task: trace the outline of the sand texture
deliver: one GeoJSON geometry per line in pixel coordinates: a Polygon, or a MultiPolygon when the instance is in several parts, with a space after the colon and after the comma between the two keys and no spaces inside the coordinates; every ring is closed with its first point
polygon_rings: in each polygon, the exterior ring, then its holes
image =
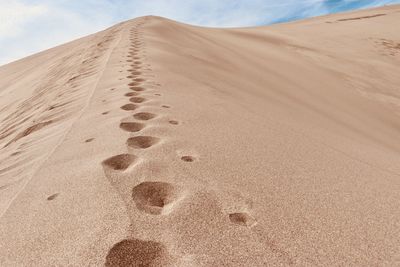
{"type": "Polygon", "coordinates": [[[400,266],[400,29],[400,4],[380,8],[314,18],[296,22],[256,28],[220,29],[196,27],[153,16],[144,17],[122,23],[95,34],[0,67],[0,266],[356,266],[400,266]]]}

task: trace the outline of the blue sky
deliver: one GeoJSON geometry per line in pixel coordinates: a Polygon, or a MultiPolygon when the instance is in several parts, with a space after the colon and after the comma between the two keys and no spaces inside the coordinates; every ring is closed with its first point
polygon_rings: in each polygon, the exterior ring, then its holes
{"type": "Polygon", "coordinates": [[[265,25],[343,11],[384,5],[389,4],[400,3],[400,0],[129,0],[0,0],[0,65],[13,61],[40,51],[98,31],[122,21],[145,15],[157,15],[191,24],[216,27],[232,27],[265,25]]]}

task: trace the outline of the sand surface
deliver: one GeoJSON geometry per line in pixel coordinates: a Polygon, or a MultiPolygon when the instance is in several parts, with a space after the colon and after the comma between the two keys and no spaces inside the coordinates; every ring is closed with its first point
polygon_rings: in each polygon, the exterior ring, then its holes
{"type": "Polygon", "coordinates": [[[182,266],[400,266],[400,30],[400,4],[388,7],[333,15],[273,26],[236,29],[215,29],[190,26],[158,17],[149,16],[125,22],[101,32],[0,67],[0,266],[182,266]]]}

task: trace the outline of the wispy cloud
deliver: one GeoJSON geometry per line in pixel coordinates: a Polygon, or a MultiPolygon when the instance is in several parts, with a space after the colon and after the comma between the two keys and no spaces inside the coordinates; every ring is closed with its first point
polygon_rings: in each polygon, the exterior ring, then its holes
{"type": "Polygon", "coordinates": [[[393,3],[400,3],[400,0],[265,0],[155,0],[83,0],[79,1],[63,0],[0,0],[0,65],[74,39],[101,30],[118,22],[145,15],[156,15],[196,25],[220,27],[233,27],[263,25],[347,10],[376,6],[393,3]]]}

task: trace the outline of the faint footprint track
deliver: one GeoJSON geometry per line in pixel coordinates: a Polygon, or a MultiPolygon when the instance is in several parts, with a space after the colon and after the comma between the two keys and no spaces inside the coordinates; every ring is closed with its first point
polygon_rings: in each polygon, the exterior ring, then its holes
{"type": "Polygon", "coordinates": [[[132,164],[136,162],[137,158],[135,155],[129,154],[121,154],[114,156],[107,159],[102,162],[103,166],[110,169],[119,171],[123,171],[129,168],[132,164]]]}
{"type": "Polygon", "coordinates": [[[130,102],[135,103],[142,103],[146,101],[146,99],[142,97],[131,97],[129,100],[130,102]]]}
{"type": "Polygon", "coordinates": [[[174,120],[169,120],[169,123],[173,125],[177,125],[180,123],[178,121],[174,120]]]}
{"type": "Polygon", "coordinates": [[[120,107],[122,110],[131,111],[129,110],[134,110],[138,108],[138,106],[134,104],[126,104],[120,107]]]}
{"type": "Polygon", "coordinates": [[[170,213],[174,205],[182,196],[182,192],[173,185],[169,183],[163,182],[143,182],[136,186],[132,190],[132,197],[138,209],[147,213],[155,215],[166,214],[170,213]]]}
{"type": "Polygon", "coordinates": [[[233,213],[229,214],[229,218],[232,223],[243,226],[249,227],[253,227],[257,223],[255,219],[246,212],[239,212],[237,213],[233,213]]]}
{"type": "Polygon", "coordinates": [[[171,264],[171,257],[168,252],[166,247],[162,243],[151,241],[145,241],[137,239],[124,239],[113,246],[108,252],[106,258],[105,267],[120,267],[124,266],[141,267],[145,267],[168,266],[171,264]]]}
{"type": "Polygon", "coordinates": [[[135,87],[141,85],[141,83],[139,82],[132,82],[128,84],[128,86],[133,87],[135,87]]]}
{"type": "Polygon", "coordinates": [[[158,115],[148,112],[140,112],[135,114],[132,116],[136,119],[141,120],[150,120],[156,117],[158,115]]]}
{"type": "Polygon", "coordinates": [[[130,97],[135,96],[141,95],[140,94],[139,92],[129,92],[130,93],[126,93],[124,96],[130,97]]]}
{"type": "Polygon", "coordinates": [[[131,132],[137,132],[145,128],[145,124],[141,123],[133,122],[121,122],[120,124],[120,128],[126,131],[131,132]]]}
{"type": "Polygon", "coordinates": [[[167,105],[163,105],[161,107],[165,108],[169,108],[171,107],[167,105]]]}
{"type": "Polygon", "coordinates": [[[3,147],[6,147],[22,138],[27,136],[35,132],[40,130],[48,125],[52,124],[53,122],[53,120],[48,120],[50,121],[41,122],[27,128],[23,131],[18,134],[3,147]]]}
{"type": "Polygon", "coordinates": [[[141,72],[137,71],[132,71],[131,73],[132,75],[127,76],[127,78],[131,78],[131,79],[136,77],[142,74],[141,72]]]}
{"type": "Polygon", "coordinates": [[[127,139],[127,145],[132,148],[139,149],[146,149],[151,147],[158,143],[159,143],[160,139],[156,137],[148,136],[135,136],[137,137],[132,137],[127,139]]]}

